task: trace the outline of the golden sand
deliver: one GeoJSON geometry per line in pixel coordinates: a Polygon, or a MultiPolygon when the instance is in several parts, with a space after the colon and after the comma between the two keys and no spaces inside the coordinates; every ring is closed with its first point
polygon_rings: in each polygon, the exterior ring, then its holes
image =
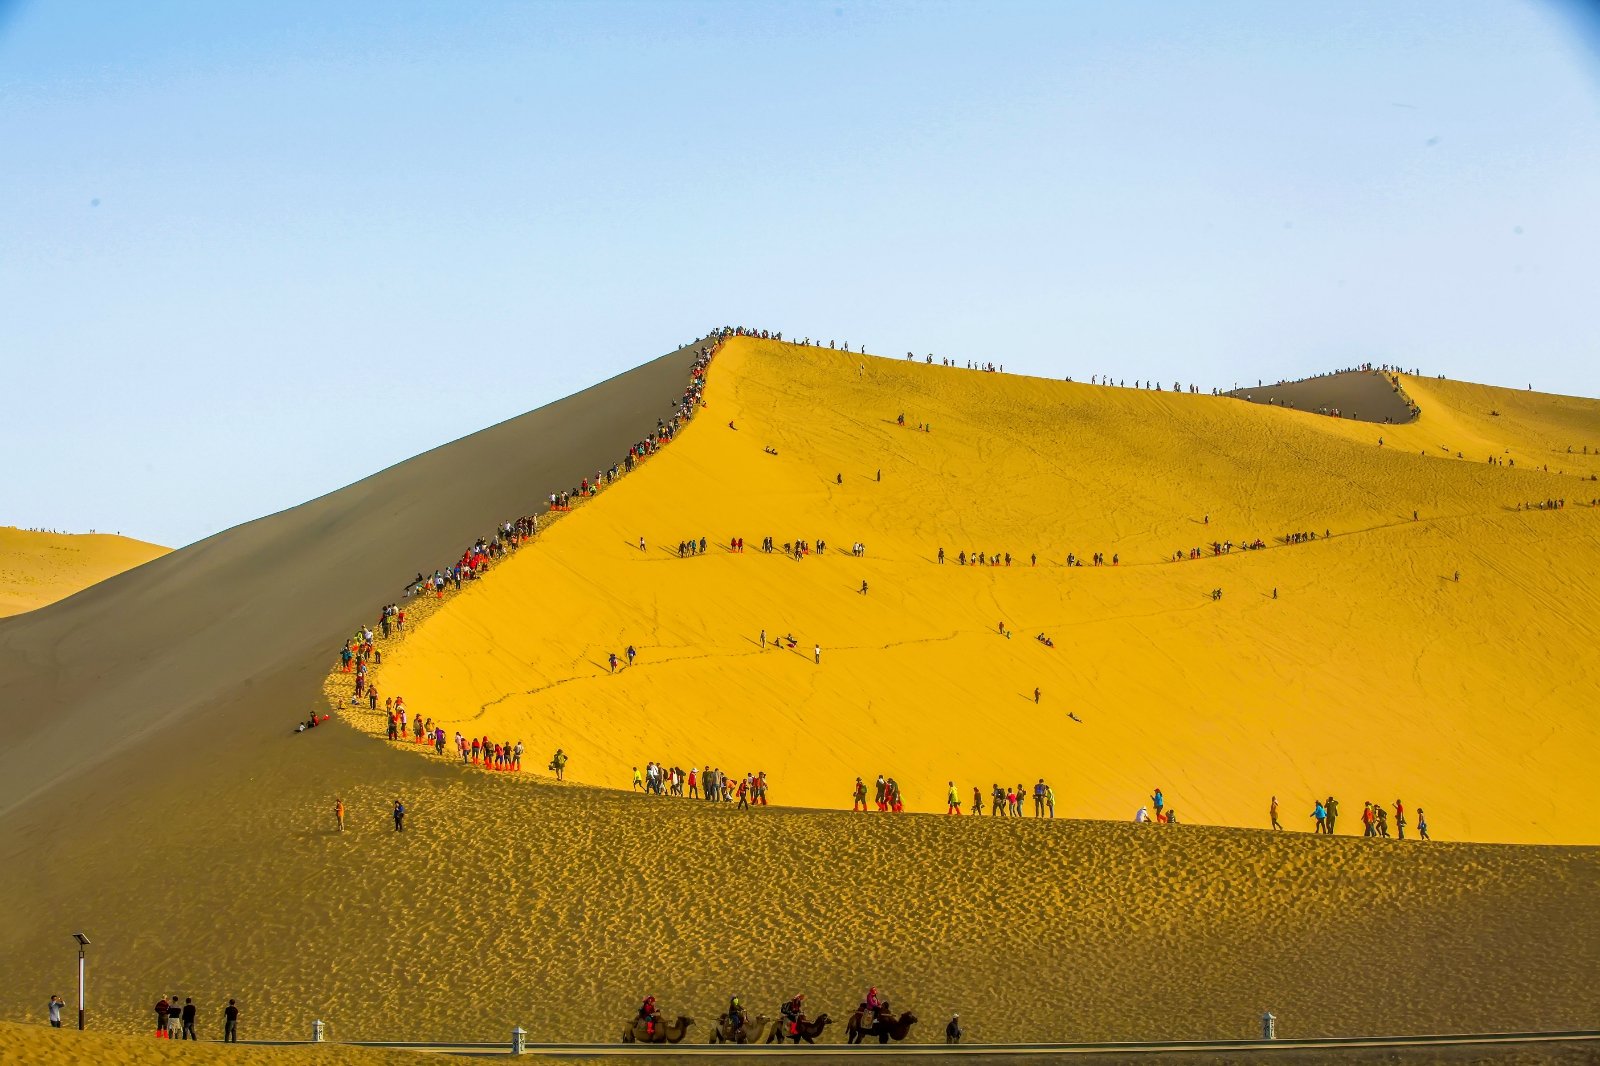
{"type": "MultiPolygon", "coordinates": [[[[1424,415],[1410,426],[1369,425],[1217,398],[1050,382],[736,339],[716,359],[703,415],[659,457],[561,522],[413,631],[375,677],[382,691],[455,732],[527,743],[531,770],[560,745],[571,756],[568,779],[623,788],[644,762],[769,774],[775,802],[844,808],[856,775],[897,777],[912,810],[943,810],[950,779],[968,804],[973,788],[1048,780],[1063,816],[1128,819],[1158,785],[1184,821],[1262,827],[1274,794],[1288,828],[1309,830],[1314,799],[1339,796],[1343,829],[1357,828],[1363,800],[1425,808],[1434,838],[1554,843],[1600,840],[1582,813],[1600,722],[1590,707],[1600,664],[1599,483],[1578,480],[1600,468],[1600,403],[1424,379],[1403,379],[1424,415]],[[756,550],[765,535],[829,543],[803,562],[756,550]],[[961,551],[1012,554],[1010,567],[957,567],[961,551]],[[1259,539],[1270,549],[1210,558],[1211,541],[1259,539]],[[1067,569],[1064,557],[1099,552],[1120,564],[1067,569]],[[637,646],[637,664],[611,676],[606,656],[637,646]],[[677,542],[705,536],[706,556],[677,559],[677,542]],[[1517,504],[1565,496],[1565,510],[1518,512],[1517,504]],[[1281,546],[1279,536],[1315,531],[1316,543],[1281,546]],[[1172,553],[1200,545],[1207,558],[1173,563],[1172,553]],[[724,549],[733,535],[747,539],[743,555],[724,549]],[[792,632],[794,650],[769,642],[792,632]],[[1487,465],[1491,452],[1518,467],[1487,465]]],[[[351,714],[375,734],[383,715],[351,714]]]]}
{"type": "MultiPolygon", "coordinates": [[[[10,1018],[39,1022],[51,991],[73,999],[72,927],[91,931],[91,986],[95,1028],[144,1033],[159,995],[194,996],[210,1036],[223,1002],[239,998],[244,1037],[300,1036],[320,1017],[336,1039],[498,1039],[520,1024],[534,1040],[611,1040],[644,993],[697,1020],[696,1043],[734,990],[767,1014],[796,991],[837,1018],[873,983],[924,1021],[923,1042],[959,1010],[976,1040],[1250,1038],[1264,1009],[1277,1012],[1284,1036],[1580,1028],[1592,1023],[1592,978],[1600,969],[1600,850],[1441,843],[1430,847],[1228,829],[767,810],[750,813],[447,769],[404,777],[425,760],[393,757],[373,744],[320,789],[284,794],[290,768],[224,774],[180,802],[150,797],[161,817],[188,831],[123,841],[64,832],[54,860],[76,874],[44,908],[3,930],[7,977],[0,1001],[10,1018]],[[397,794],[411,809],[406,833],[394,833],[387,812],[397,794]],[[347,833],[334,833],[330,802],[337,788],[349,808],[347,833]]],[[[24,898],[25,873],[9,863],[0,876],[6,898],[24,898]]]]}
{"type": "Polygon", "coordinates": [[[108,578],[168,553],[166,548],[115,535],[42,533],[0,526],[0,617],[23,613],[64,598],[108,578]]]}

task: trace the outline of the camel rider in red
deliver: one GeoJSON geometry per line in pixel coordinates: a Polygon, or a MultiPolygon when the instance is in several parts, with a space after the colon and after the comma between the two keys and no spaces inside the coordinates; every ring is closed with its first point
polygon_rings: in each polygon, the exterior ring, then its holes
{"type": "Polygon", "coordinates": [[[875,1021],[880,1018],[888,1006],[887,1000],[881,997],[874,985],[868,991],[864,1004],[867,1009],[871,1012],[875,1021]]]}
{"type": "Polygon", "coordinates": [[[790,1035],[795,1034],[800,1023],[804,1021],[804,1004],[805,996],[802,992],[781,1006],[780,1012],[787,1024],[790,1035]]]}
{"type": "Polygon", "coordinates": [[[645,998],[639,1010],[638,1018],[646,1023],[646,1029],[647,1035],[653,1036],[656,1023],[660,1019],[656,1004],[656,998],[652,995],[645,998]]]}

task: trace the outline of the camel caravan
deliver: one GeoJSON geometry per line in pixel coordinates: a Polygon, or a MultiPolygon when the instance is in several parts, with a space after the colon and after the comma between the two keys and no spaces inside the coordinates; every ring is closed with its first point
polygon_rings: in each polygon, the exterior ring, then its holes
{"type": "MultiPolygon", "coordinates": [[[[728,1009],[719,1016],[711,1031],[709,1042],[713,1044],[813,1044],[834,1021],[826,1012],[812,1019],[805,1015],[803,994],[783,1004],[777,1019],[770,1019],[764,1014],[751,1017],[735,994],[730,1000],[728,1009]]],[[[875,1036],[881,1045],[906,1040],[918,1017],[909,1011],[897,1015],[891,1012],[887,1000],[880,1000],[874,987],[849,1017],[845,1025],[846,1043],[860,1044],[875,1036]]],[[[683,1041],[695,1019],[681,1015],[673,1022],[664,1021],[651,996],[647,998],[622,1032],[621,1043],[658,1044],[677,1044],[683,1041]]]]}

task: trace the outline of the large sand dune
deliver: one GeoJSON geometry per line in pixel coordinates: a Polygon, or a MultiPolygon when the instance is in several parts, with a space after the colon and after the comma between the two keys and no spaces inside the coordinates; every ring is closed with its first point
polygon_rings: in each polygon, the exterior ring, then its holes
{"type": "Polygon", "coordinates": [[[66,598],[108,578],[166,554],[166,548],[122,536],[102,534],[57,534],[0,526],[0,617],[20,614],[66,598]]]}
{"type": "MultiPolygon", "coordinates": [[[[1596,843],[1600,835],[1582,816],[1600,724],[1591,706],[1599,660],[1599,486],[1570,475],[1600,470],[1600,456],[1564,453],[1600,439],[1600,404],[1574,401],[1555,420],[1513,392],[1418,382],[1429,414],[1412,426],[1375,426],[1194,396],[1044,382],[735,340],[713,368],[707,417],[652,465],[557,525],[540,542],[418,627],[379,674],[381,689],[454,732],[525,740],[543,763],[558,745],[570,753],[572,779],[622,788],[645,761],[768,773],[782,802],[847,807],[854,776],[894,775],[914,810],[943,811],[949,779],[968,803],[973,787],[1049,781],[1065,815],[1124,819],[1159,785],[1185,820],[1260,827],[1275,793],[1292,828],[1309,829],[1313,800],[1333,794],[1352,828],[1365,800],[1425,807],[1435,838],[1596,843]],[[804,561],[756,550],[765,535],[829,543],[804,561]],[[1210,543],[1261,538],[1268,549],[1212,557],[1210,543]],[[956,552],[1012,555],[1010,566],[957,566],[956,552]],[[606,658],[632,644],[640,658],[613,677],[606,658]],[[1518,502],[1567,497],[1565,510],[1517,512],[1518,502]],[[710,552],[680,560],[677,542],[705,536],[710,552]],[[1112,565],[1066,568],[1065,558],[1098,552],[1112,565]],[[1315,531],[1316,542],[1284,546],[1281,535],[1315,531]],[[1490,451],[1521,460],[1517,469],[1486,464],[1490,451]],[[1205,558],[1173,563],[1172,554],[1200,544],[1205,558]],[[1565,476],[1541,469],[1558,446],[1565,476]],[[793,633],[797,647],[773,649],[773,637],[793,633]]],[[[355,717],[377,733],[381,713],[355,717]]]]}
{"type": "MultiPolygon", "coordinates": [[[[956,1009],[978,1039],[1248,1037],[1263,1008],[1278,1012],[1285,1035],[1586,1027],[1600,963],[1599,849],[1440,842],[1430,847],[1228,828],[1125,825],[1147,788],[1160,783],[1189,822],[1258,823],[1274,790],[1293,825],[1313,794],[1379,798],[1423,803],[1442,837],[1591,842],[1572,781],[1594,756],[1594,510],[1517,513],[1516,500],[1582,495],[1577,478],[1417,454],[1488,434],[1468,414],[1404,427],[1364,426],[1223,400],[1060,385],[736,342],[714,364],[708,410],[670,447],[439,609],[390,654],[379,683],[430,715],[488,730],[573,752],[572,777],[616,786],[644,758],[769,771],[776,801],[842,805],[854,773],[898,773],[916,809],[938,806],[944,782],[1051,776],[1066,816],[1110,813],[1117,821],[1006,821],[768,809],[748,813],[472,770],[389,747],[341,724],[296,736],[288,726],[314,706],[340,639],[404,584],[540,496],[618,458],[683,389],[687,351],[298,508],[228,532],[0,627],[0,900],[0,1012],[37,1023],[50,992],[72,993],[74,929],[89,932],[95,1026],[138,1034],[159,994],[193,996],[209,1011],[238,996],[250,1036],[300,1035],[319,1016],[339,1038],[497,1039],[520,1023],[537,1039],[607,1039],[644,991],[706,1023],[735,988],[764,1011],[799,989],[836,1016],[873,980],[923,1017],[923,1041],[956,1009]],[[1332,540],[1174,565],[1163,560],[1179,546],[1328,526],[1332,540]],[[1041,554],[1040,566],[975,570],[932,561],[944,548],[1041,554]],[[691,535],[747,537],[750,552],[681,560],[658,549],[691,535]],[[828,554],[794,562],[753,550],[762,535],[829,539],[828,554]],[[749,643],[762,627],[824,644],[823,665],[749,643]],[[1064,569],[1066,551],[1120,553],[1119,567],[1064,569]],[[633,641],[641,665],[612,679],[602,656],[633,641]],[[397,795],[413,812],[403,836],[386,818],[397,795]],[[349,805],[349,832],[331,832],[334,796],[349,805]]],[[[1530,456],[1565,432],[1532,414],[1502,446],[1530,456]]]]}

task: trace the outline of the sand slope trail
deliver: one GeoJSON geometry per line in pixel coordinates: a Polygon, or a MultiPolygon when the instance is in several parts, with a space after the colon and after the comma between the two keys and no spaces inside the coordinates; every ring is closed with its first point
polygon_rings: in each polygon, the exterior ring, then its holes
{"type": "MultiPolygon", "coordinates": [[[[781,801],[847,808],[854,777],[895,776],[913,809],[943,812],[950,780],[967,806],[974,790],[1048,780],[1064,815],[1129,818],[1156,786],[1188,821],[1265,826],[1269,797],[1278,795],[1285,825],[1310,830],[1313,801],[1334,794],[1349,832],[1367,800],[1425,808],[1436,838],[1593,844],[1600,836],[1586,818],[1587,765],[1600,749],[1592,679],[1600,674],[1599,492],[1599,456],[1561,452],[1565,473],[1541,470],[1557,443],[1600,441],[1600,404],[1574,400],[1553,420],[1512,393],[1492,427],[1454,392],[1417,385],[1428,400],[1419,423],[1386,427],[1199,396],[1049,382],[737,339],[713,365],[705,417],[664,455],[417,627],[380,673],[381,689],[454,732],[525,741],[539,767],[561,745],[573,780],[626,788],[644,762],[768,774],[781,801]],[[763,537],[828,543],[804,560],[758,550],[763,537]],[[961,553],[1011,556],[1010,565],[958,566],[961,553]],[[1565,496],[1565,510],[1518,512],[1517,503],[1565,496]],[[1212,555],[1213,541],[1255,542],[1267,549],[1212,555]],[[639,659],[613,675],[607,657],[633,645],[639,659]],[[678,543],[703,536],[710,551],[679,559],[678,543]],[[1486,464],[1492,430],[1495,454],[1521,458],[1517,469],[1486,464]],[[1284,545],[1289,532],[1315,533],[1315,542],[1284,545]],[[1065,566],[1100,552],[1107,565],[1065,566]],[[1171,561],[1196,546],[1203,559],[1171,561]]],[[[352,716],[376,734],[383,714],[352,716]]]]}
{"type": "Polygon", "coordinates": [[[122,536],[99,534],[53,534],[0,526],[0,617],[20,614],[66,598],[108,578],[168,553],[166,548],[122,536]]]}

